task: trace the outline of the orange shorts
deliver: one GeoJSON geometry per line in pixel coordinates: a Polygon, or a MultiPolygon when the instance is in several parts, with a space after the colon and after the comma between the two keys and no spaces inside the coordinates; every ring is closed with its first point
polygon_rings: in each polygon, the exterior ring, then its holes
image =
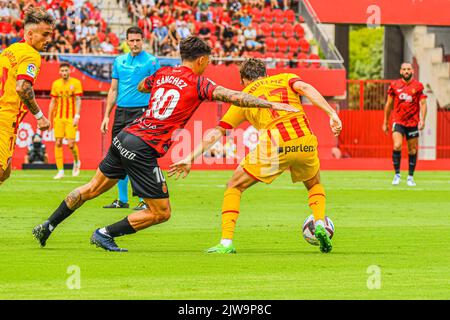
{"type": "Polygon", "coordinates": [[[286,170],[290,169],[292,182],[300,182],[309,180],[315,176],[319,170],[320,166],[317,149],[318,145],[317,137],[314,135],[309,135],[275,145],[269,143],[265,143],[266,139],[262,139],[254,150],[248,154],[242,161],[240,165],[251,176],[258,180],[268,184],[272,182],[286,170]]]}

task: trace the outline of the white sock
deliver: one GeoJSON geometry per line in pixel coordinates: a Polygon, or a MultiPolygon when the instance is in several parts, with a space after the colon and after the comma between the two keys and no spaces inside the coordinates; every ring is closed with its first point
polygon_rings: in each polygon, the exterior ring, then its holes
{"type": "Polygon", "coordinates": [[[106,230],[106,227],[102,227],[104,228],[99,229],[99,232],[104,235],[109,236],[109,235],[106,230]]]}
{"type": "Polygon", "coordinates": [[[58,173],[64,175],[64,170],[59,170],[58,173]]]}
{"type": "Polygon", "coordinates": [[[315,222],[315,227],[317,227],[319,225],[323,227],[325,227],[324,221],[321,219],[317,220],[315,222]]]}
{"type": "Polygon", "coordinates": [[[224,246],[227,247],[231,245],[232,245],[232,240],[230,239],[221,239],[220,243],[224,246]]]}

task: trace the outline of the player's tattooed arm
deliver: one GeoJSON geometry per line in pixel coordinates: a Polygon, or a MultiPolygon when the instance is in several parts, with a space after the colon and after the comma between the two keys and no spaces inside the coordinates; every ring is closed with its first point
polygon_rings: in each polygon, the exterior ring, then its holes
{"type": "Polygon", "coordinates": [[[138,91],[145,93],[150,93],[151,91],[152,84],[149,78],[147,77],[140,81],[140,83],[138,85],[138,91]]]}
{"type": "Polygon", "coordinates": [[[77,189],[69,193],[67,197],[65,199],[66,204],[69,209],[74,210],[78,209],[84,202],[82,199],[80,191],[77,189]]]}
{"type": "Polygon", "coordinates": [[[33,89],[32,84],[30,81],[22,79],[21,79],[17,81],[16,86],[16,90],[21,100],[32,114],[35,115],[39,113],[41,111],[37,103],[35,98],[35,94],[33,89]]]}
{"type": "Polygon", "coordinates": [[[217,101],[228,102],[233,104],[237,106],[249,108],[271,108],[275,110],[295,112],[298,112],[298,109],[289,105],[281,103],[270,102],[266,100],[260,99],[256,97],[246,93],[238,91],[228,89],[221,86],[217,86],[214,90],[212,96],[213,100],[217,101]]]}

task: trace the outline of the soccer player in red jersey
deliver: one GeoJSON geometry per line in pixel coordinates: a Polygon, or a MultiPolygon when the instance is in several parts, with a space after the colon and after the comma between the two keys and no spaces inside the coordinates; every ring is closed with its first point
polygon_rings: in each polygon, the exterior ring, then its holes
{"type": "Polygon", "coordinates": [[[209,63],[210,47],[198,37],[188,37],[180,42],[181,67],[163,67],[151,76],[144,79],[139,83],[138,90],[142,92],[152,92],[148,108],[144,115],[125,128],[114,138],[109,150],[91,181],[85,185],[73,190],[47,220],[33,229],[34,236],[43,247],[55,227],[69,216],[85,202],[98,196],[108,190],[128,174],[135,195],[143,198],[147,205],[146,209],[136,212],[109,226],[95,230],[91,237],[91,243],[110,251],[128,251],[118,247],[114,240],[115,237],[131,234],[150,226],[167,221],[170,217],[171,211],[167,186],[164,176],[158,165],[157,158],[162,157],[170,148],[174,131],[184,127],[195,111],[204,100],[212,100],[230,102],[241,107],[271,108],[276,110],[297,112],[297,109],[285,104],[269,102],[244,93],[227,89],[202,76],[209,63]]]}
{"type": "Polygon", "coordinates": [[[394,110],[393,117],[392,138],[393,136],[393,153],[392,158],[395,171],[395,175],[392,184],[397,186],[401,180],[400,171],[401,153],[403,137],[405,136],[407,142],[409,158],[409,174],[407,180],[407,186],[415,186],[416,184],[413,177],[417,160],[417,155],[419,131],[424,130],[427,109],[426,100],[427,96],[423,93],[424,87],[418,80],[413,79],[414,71],[411,63],[406,62],[401,65],[400,73],[401,79],[391,82],[388,92],[387,101],[384,110],[384,120],[382,130],[388,135],[388,122],[392,109],[394,110]]]}

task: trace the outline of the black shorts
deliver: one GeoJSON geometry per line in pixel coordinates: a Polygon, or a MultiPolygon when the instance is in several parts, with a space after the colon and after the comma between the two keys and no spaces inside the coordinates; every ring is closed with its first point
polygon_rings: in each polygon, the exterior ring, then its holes
{"type": "Polygon", "coordinates": [[[130,179],[133,191],[133,195],[143,198],[160,199],[169,197],[168,190],[164,175],[158,165],[157,159],[159,155],[155,150],[140,139],[140,138],[126,132],[122,131],[114,138],[107,154],[100,164],[99,169],[107,178],[114,179],[123,179],[128,175],[130,179]]]}
{"type": "Polygon", "coordinates": [[[121,130],[130,124],[136,119],[142,116],[146,110],[147,106],[141,107],[117,107],[115,111],[115,115],[114,122],[112,130],[112,139],[119,134],[121,130]]]}
{"type": "Polygon", "coordinates": [[[404,136],[406,136],[406,140],[408,140],[419,137],[419,131],[418,126],[411,127],[407,127],[400,124],[395,123],[394,122],[392,131],[401,133],[404,136]]]}

